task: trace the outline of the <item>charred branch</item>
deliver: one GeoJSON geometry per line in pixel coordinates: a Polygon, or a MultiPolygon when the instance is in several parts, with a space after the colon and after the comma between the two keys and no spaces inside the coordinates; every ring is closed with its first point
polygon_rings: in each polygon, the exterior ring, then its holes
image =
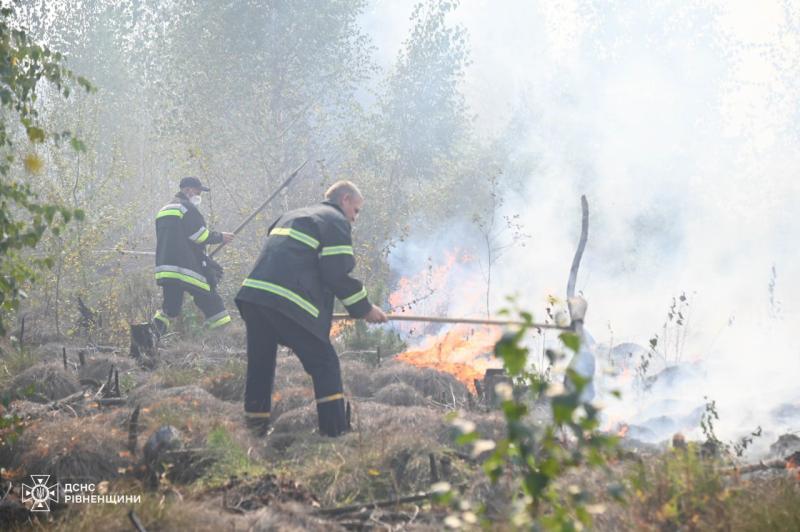
{"type": "Polygon", "coordinates": [[[129,428],[128,447],[131,454],[135,456],[137,447],[138,440],[139,422],[140,406],[137,404],[132,413],[128,424],[129,428]]]}

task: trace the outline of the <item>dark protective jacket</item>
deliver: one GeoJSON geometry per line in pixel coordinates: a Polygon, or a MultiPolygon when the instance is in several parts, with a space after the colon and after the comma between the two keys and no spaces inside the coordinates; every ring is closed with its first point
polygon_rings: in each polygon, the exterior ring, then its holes
{"type": "Polygon", "coordinates": [[[157,235],[155,276],[158,285],[176,285],[193,292],[210,292],[213,288],[213,280],[209,279],[208,259],[205,253],[205,245],[221,243],[223,239],[221,233],[209,230],[202,215],[183,193],[179,192],[170,203],[161,208],[156,217],[156,231],[157,235]]]}
{"type": "Polygon", "coordinates": [[[372,306],[362,283],[349,275],[355,266],[351,235],[351,225],[337,205],[328,202],[291,211],[280,217],[269,229],[269,235],[258,260],[236,297],[237,304],[248,302],[276,309],[325,342],[329,342],[329,337],[335,296],[343,303],[352,317],[360,318],[367,314],[372,306]]]}

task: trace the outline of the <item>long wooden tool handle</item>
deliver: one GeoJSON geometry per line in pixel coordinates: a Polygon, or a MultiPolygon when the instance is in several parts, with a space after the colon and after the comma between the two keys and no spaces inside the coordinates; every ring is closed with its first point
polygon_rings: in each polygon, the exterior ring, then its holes
{"type": "MultiPolygon", "coordinates": [[[[308,160],[306,160],[292,172],[289,176],[274,193],[255,210],[242,222],[239,225],[233,232],[233,234],[237,234],[259,213],[284,189],[285,189],[308,162],[308,160]]],[[[208,255],[212,257],[223,248],[226,244],[223,242],[208,255]]]]}
{"type": "MultiPolygon", "coordinates": [[[[516,320],[457,318],[409,315],[403,314],[388,314],[386,318],[390,321],[409,321],[439,323],[455,323],[485,325],[514,326],[524,326],[527,322],[516,320]]],[[[533,328],[547,329],[570,330],[570,327],[552,324],[530,323],[533,328]]],[[[351,320],[356,319],[346,314],[333,314],[333,320],[351,320]]]]}

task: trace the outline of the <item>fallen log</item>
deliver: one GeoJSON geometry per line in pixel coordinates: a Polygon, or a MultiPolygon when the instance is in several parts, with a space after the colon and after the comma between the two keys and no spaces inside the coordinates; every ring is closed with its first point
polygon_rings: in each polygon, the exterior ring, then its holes
{"type": "Polygon", "coordinates": [[[774,469],[786,469],[787,465],[787,460],[773,460],[768,462],[761,462],[754,464],[750,464],[739,467],[734,467],[723,471],[723,474],[743,474],[774,469]]]}
{"type": "Polygon", "coordinates": [[[102,398],[94,399],[98,404],[102,406],[117,406],[124,405],[128,402],[126,398],[118,397],[110,397],[106,398],[102,398]]]}
{"type": "Polygon", "coordinates": [[[321,509],[313,512],[319,515],[334,516],[361,511],[365,509],[370,509],[393,506],[397,505],[422,501],[430,498],[435,494],[432,492],[422,492],[418,494],[391,499],[375,501],[368,503],[357,504],[339,507],[321,509]]]}
{"type": "Polygon", "coordinates": [[[55,410],[64,406],[68,405],[73,402],[84,399],[85,390],[81,390],[81,391],[71,394],[61,399],[52,402],[47,406],[51,410],[55,410]]]}

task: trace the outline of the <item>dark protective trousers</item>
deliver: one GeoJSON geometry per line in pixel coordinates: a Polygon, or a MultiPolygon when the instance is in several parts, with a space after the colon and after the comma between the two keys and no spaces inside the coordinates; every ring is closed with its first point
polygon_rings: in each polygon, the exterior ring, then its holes
{"type": "MultiPolygon", "coordinates": [[[[213,289],[209,292],[192,292],[194,302],[204,315],[206,319],[206,325],[211,328],[221,325],[230,321],[221,296],[213,289]]],[[[174,285],[163,285],[163,302],[162,309],[164,315],[162,319],[159,312],[153,322],[158,329],[157,333],[164,334],[168,328],[168,320],[175,318],[181,313],[185,291],[182,287],[174,285]]]]}
{"type": "Polygon", "coordinates": [[[240,309],[247,329],[247,351],[248,359],[245,394],[245,415],[248,421],[260,420],[265,421],[269,419],[276,367],[277,348],[279,344],[290,348],[300,360],[305,370],[312,378],[316,401],[320,433],[329,436],[337,436],[348,430],[339,360],[331,342],[324,342],[290,319],[276,310],[246,302],[240,302],[240,309]]]}

